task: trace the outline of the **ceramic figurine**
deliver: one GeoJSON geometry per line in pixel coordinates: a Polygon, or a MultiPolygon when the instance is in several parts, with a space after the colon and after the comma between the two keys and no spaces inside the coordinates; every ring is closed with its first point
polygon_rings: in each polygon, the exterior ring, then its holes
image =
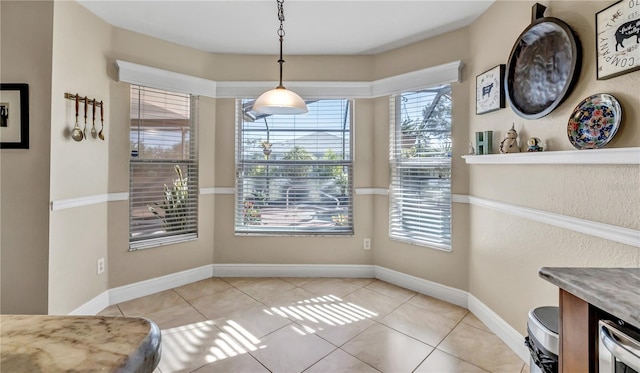
{"type": "Polygon", "coordinates": [[[540,146],[541,141],[539,138],[533,137],[528,139],[528,152],[539,152],[543,151],[543,147],[540,146]]]}
{"type": "Polygon", "coordinates": [[[474,148],[472,143],[470,141],[469,146],[468,154],[471,155],[475,155],[475,148],[474,148]]]}
{"type": "Polygon", "coordinates": [[[507,153],[513,153],[520,152],[520,148],[517,142],[518,133],[515,129],[513,124],[511,129],[507,131],[507,133],[504,140],[501,141],[499,148],[500,153],[504,154],[507,153]]]}

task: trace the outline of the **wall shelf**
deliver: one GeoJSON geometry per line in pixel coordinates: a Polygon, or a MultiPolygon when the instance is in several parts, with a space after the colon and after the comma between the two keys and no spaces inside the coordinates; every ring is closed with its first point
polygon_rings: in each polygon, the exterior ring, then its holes
{"type": "Polygon", "coordinates": [[[636,165],[640,164],[640,147],[631,147],[627,148],[616,148],[602,149],[580,150],[560,151],[528,152],[504,154],[474,155],[467,155],[461,157],[465,159],[467,164],[611,164],[609,165],[620,164],[636,165]]]}

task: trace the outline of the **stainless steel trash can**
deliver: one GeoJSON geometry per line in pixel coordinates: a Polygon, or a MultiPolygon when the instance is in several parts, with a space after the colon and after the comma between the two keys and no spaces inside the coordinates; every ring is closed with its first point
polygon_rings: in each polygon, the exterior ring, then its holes
{"type": "Polygon", "coordinates": [[[559,307],[551,306],[533,308],[528,315],[527,329],[528,335],[525,340],[525,343],[529,349],[531,357],[530,360],[530,373],[558,373],[558,362],[559,340],[558,332],[559,314],[559,307]]]}

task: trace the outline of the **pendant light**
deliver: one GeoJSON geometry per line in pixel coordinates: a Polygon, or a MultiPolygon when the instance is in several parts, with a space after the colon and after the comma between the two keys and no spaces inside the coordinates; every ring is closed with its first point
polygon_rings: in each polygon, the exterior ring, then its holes
{"type": "Polygon", "coordinates": [[[284,19],[284,11],[283,6],[284,0],[277,0],[278,12],[278,18],[280,22],[280,26],[277,32],[280,43],[280,57],[278,61],[280,66],[279,85],[275,88],[264,93],[253,103],[253,111],[264,114],[303,114],[309,112],[306,104],[300,96],[294,92],[285,88],[282,83],[283,67],[284,62],[283,57],[283,40],[285,33],[283,26],[284,19]]]}

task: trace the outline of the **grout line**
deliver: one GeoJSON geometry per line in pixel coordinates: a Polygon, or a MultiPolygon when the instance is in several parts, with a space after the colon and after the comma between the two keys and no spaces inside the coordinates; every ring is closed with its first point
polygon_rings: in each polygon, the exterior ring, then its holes
{"type": "MultiPolygon", "coordinates": [[[[331,352],[314,363],[310,366],[306,368],[303,372],[309,369],[331,354],[338,350],[351,356],[366,365],[379,372],[380,371],[366,362],[353,355],[346,351],[342,349],[342,347],[370,328],[376,324],[380,324],[374,320],[369,320],[373,323],[367,327],[356,334],[344,342],[340,345],[337,345],[322,336],[318,334],[314,333],[313,334],[323,340],[335,347],[331,352]]],[[[373,278],[371,282],[361,286],[357,284],[358,288],[347,294],[338,298],[344,301],[343,297],[344,298],[349,295],[354,293],[359,290],[364,289],[370,284],[376,280],[373,278]]],[[[322,294],[317,294],[303,287],[305,285],[299,286],[295,287],[319,296],[322,294]]],[[[293,319],[291,323],[304,327],[293,319]]],[[[310,281],[309,283],[314,282],[310,281]]]]}
{"type": "Polygon", "coordinates": [[[380,325],[377,321],[373,320],[371,320],[373,323],[346,341],[341,345],[336,349],[338,349],[347,354],[367,365],[371,367],[375,370],[379,372],[381,371],[374,367],[370,364],[362,360],[356,356],[341,348],[351,341],[356,338],[367,330],[374,326],[375,324],[379,324],[380,325]]]}
{"type": "Polygon", "coordinates": [[[435,346],[430,353],[422,360],[420,362],[412,371],[412,373],[414,373],[433,353],[436,349],[435,346]]]}
{"type": "MultiPolygon", "coordinates": [[[[197,308],[193,305],[192,305],[190,301],[183,297],[179,292],[175,291],[176,288],[172,288],[171,290],[172,290],[182,299],[199,314],[206,320],[204,321],[214,321],[210,319],[205,315],[197,308]]],[[[193,299],[198,299],[196,298],[195,298],[193,299]]],[[[218,326],[216,325],[215,325],[216,327],[218,326]]]]}
{"type": "Polygon", "coordinates": [[[251,351],[247,351],[247,354],[262,366],[267,370],[265,371],[272,372],[269,368],[258,359],[249,352],[251,351]]]}
{"type": "MultiPolygon", "coordinates": [[[[338,348],[338,349],[347,354],[351,356],[361,362],[375,370],[375,371],[380,372],[381,372],[380,370],[368,363],[364,361],[353,355],[347,351],[342,349],[343,348],[338,348]]],[[[345,343],[346,345],[346,342],[345,343]]]]}
{"type": "MultiPolygon", "coordinates": [[[[405,333],[381,322],[379,322],[406,304],[410,304],[409,301],[418,295],[417,291],[415,294],[406,300],[395,308],[389,312],[383,317],[380,317],[379,321],[374,319],[374,322],[381,326],[388,328],[392,330],[408,337],[418,342],[433,348],[433,350],[423,359],[420,362],[413,370],[414,372],[431,354],[435,349],[435,347],[411,335],[405,333]]],[[[382,293],[370,288],[366,288],[376,293],[396,300],[401,300],[390,296],[382,293]]],[[[387,282],[380,280],[376,280],[383,282],[387,283],[387,282]]],[[[397,286],[389,283],[390,285],[397,286]]]]}
{"type": "MultiPolygon", "coordinates": [[[[385,318],[407,304],[424,309],[409,302],[420,294],[416,292],[412,296],[405,300],[387,295],[368,287],[377,280],[373,279],[374,280],[364,285],[355,285],[356,289],[338,298],[345,300],[344,298],[362,289],[371,291],[381,296],[389,298],[396,301],[401,301],[398,305],[385,314],[380,316],[376,319],[368,319],[373,323],[338,346],[315,332],[310,333],[328,343],[335,348],[303,370],[306,371],[318,363],[337,350],[339,350],[351,356],[361,362],[377,370],[375,367],[344,350],[344,346],[374,326],[382,326],[406,336],[410,338],[433,348],[433,350],[415,367],[413,371],[417,369],[431,356],[436,349],[441,352],[467,363],[484,370],[484,369],[468,361],[439,349],[438,348],[447,337],[461,324],[489,334],[495,334],[470,324],[462,322],[468,315],[473,313],[467,309],[465,314],[455,324],[437,344],[433,346],[417,338],[396,329],[380,322],[385,318]]],[[[272,307],[231,283],[223,278],[217,278],[242,294],[252,299],[267,309],[273,308],[272,307]]],[[[310,283],[299,286],[282,278],[274,277],[268,278],[254,278],[258,281],[268,279],[278,279],[294,287],[286,292],[298,289],[320,296],[322,294],[316,294],[303,286],[310,283]]],[[[288,323],[262,336],[261,340],[272,334],[285,328],[294,325],[304,328],[304,326],[291,318],[291,316],[286,316],[288,323]]],[[[204,314],[182,295],[173,288],[169,290],[174,292],[179,298],[183,300],[206,320],[210,320],[204,314]]],[[[250,356],[266,369],[269,370],[257,357],[251,354],[251,351],[246,351],[250,356]]],[[[114,305],[123,316],[126,316],[118,304],[114,305]]],[[[439,315],[439,314],[426,309],[425,311],[439,315]]],[[[194,370],[202,368],[202,366],[194,368],[194,370]]]]}
{"type": "MultiPolygon", "coordinates": [[[[455,329],[461,324],[474,328],[478,330],[486,332],[486,330],[483,330],[463,322],[463,321],[469,313],[470,314],[474,314],[469,310],[467,308],[467,312],[456,324],[442,339],[435,347],[434,345],[434,351],[437,349],[441,352],[467,363],[479,368],[488,372],[487,370],[481,367],[480,367],[473,363],[456,356],[446,352],[447,351],[439,350],[437,347],[441,345],[442,343],[453,331],[455,329]]],[[[432,351],[429,355],[431,355],[432,351]]]]}
{"type": "Polygon", "coordinates": [[[459,326],[461,323],[462,325],[462,321],[470,312],[468,309],[467,312],[451,329],[440,341],[435,347],[434,345],[434,349],[437,349],[438,346],[441,345],[444,340],[451,334],[453,330],[459,326]]]}
{"type": "MultiPolygon", "coordinates": [[[[304,372],[311,368],[311,367],[315,365],[337,350],[338,349],[340,348],[336,347],[328,353],[320,358],[316,361],[307,367],[302,370],[301,372],[304,372]]],[[[330,343],[331,345],[335,347],[336,346],[330,343]]],[[[315,333],[314,334],[315,336],[315,333]]]]}

